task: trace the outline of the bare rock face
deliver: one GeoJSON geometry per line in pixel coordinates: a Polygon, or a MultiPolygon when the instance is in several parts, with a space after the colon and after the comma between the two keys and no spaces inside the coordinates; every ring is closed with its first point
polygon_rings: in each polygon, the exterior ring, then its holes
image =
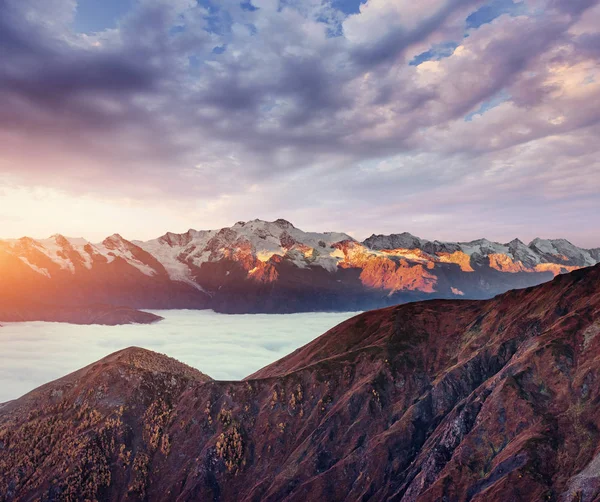
{"type": "Polygon", "coordinates": [[[320,501],[324,500],[475,501],[594,501],[600,497],[599,452],[600,402],[600,265],[561,276],[541,286],[507,293],[488,301],[427,301],[369,312],[346,321],[304,347],[240,382],[218,382],[169,358],[140,349],[124,350],[0,407],[0,500],[123,500],[320,501]]]}

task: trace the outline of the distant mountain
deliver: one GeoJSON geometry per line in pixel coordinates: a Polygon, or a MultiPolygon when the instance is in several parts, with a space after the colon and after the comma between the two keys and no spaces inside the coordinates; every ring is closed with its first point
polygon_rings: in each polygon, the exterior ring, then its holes
{"type": "Polygon", "coordinates": [[[467,255],[473,261],[483,265],[487,264],[501,271],[506,271],[510,268],[531,271],[541,271],[552,270],[555,274],[564,273],[567,267],[584,267],[596,265],[600,260],[600,248],[590,250],[579,248],[565,239],[547,240],[536,238],[528,246],[517,238],[506,244],[502,244],[482,239],[469,242],[444,242],[423,240],[408,233],[387,235],[373,235],[364,241],[364,245],[373,250],[412,249],[419,249],[431,255],[439,255],[450,254],[467,255]],[[504,261],[498,257],[505,257],[504,261]]]}
{"type": "MultiPolygon", "coordinates": [[[[0,293],[0,303],[18,303],[24,306],[29,303],[65,307],[87,307],[98,304],[120,307],[124,305],[134,308],[206,308],[208,296],[197,288],[188,284],[171,280],[163,266],[151,255],[118,235],[113,235],[99,244],[93,244],[81,239],[72,239],[56,235],[48,239],[38,241],[30,238],[6,241],[0,241],[0,275],[2,282],[0,293]]],[[[0,308],[0,321],[4,320],[0,308]]]]}
{"type": "Polygon", "coordinates": [[[307,233],[280,219],[272,222],[254,220],[218,230],[199,231],[191,230],[183,234],[170,233],[151,241],[128,241],[119,235],[114,235],[97,244],[58,235],[39,241],[28,238],[0,242],[0,277],[7,286],[0,294],[0,299],[30,298],[40,302],[71,306],[98,303],[145,308],[208,308],[227,313],[363,310],[429,298],[458,298],[485,299],[514,288],[521,288],[548,281],[556,275],[599,263],[600,249],[583,250],[564,240],[535,240],[527,246],[517,239],[507,244],[494,243],[484,239],[466,243],[427,241],[406,233],[386,236],[373,236],[361,243],[343,233],[307,233]]]}
{"type": "Polygon", "coordinates": [[[0,304],[0,318],[4,322],[20,322],[35,321],[58,322],[83,325],[96,324],[100,325],[151,324],[159,321],[164,318],[154,314],[137,310],[127,307],[120,307],[108,305],[66,306],[43,304],[28,301],[16,303],[4,302],[0,304]]]}
{"type": "Polygon", "coordinates": [[[510,292],[488,301],[447,301],[421,302],[365,313],[343,323],[304,347],[241,382],[219,382],[167,357],[137,348],[126,349],[0,407],[0,501],[48,500],[251,501],[468,501],[490,502],[551,500],[591,502],[600,498],[598,437],[600,429],[600,265],[564,275],[538,287],[510,292]]]}

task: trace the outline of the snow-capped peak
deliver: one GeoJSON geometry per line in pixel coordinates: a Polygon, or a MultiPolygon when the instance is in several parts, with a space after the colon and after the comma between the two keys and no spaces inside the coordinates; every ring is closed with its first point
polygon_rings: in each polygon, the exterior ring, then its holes
{"type": "Polygon", "coordinates": [[[517,238],[506,244],[491,241],[483,238],[467,242],[445,242],[424,240],[405,232],[400,234],[384,235],[373,235],[365,240],[363,244],[372,250],[418,249],[435,257],[441,253],[452,253],[459,251],[465,254],[471,259],[484,264],[489,257],[495,260],[497,255],[502,255],[516,263],[520,262],[524,267],[531,269],[542,263],[550,263],[569,266],[591,266],[598,262],[596,251],[581,249],[564,239],[548,240],[537,238],[527,245],[517,238]]]}
{"type": "Polygon", "coordinates": [[[165,268],[172,279],[189,282],[193,280],[193,273],[206,262],[218,260],[226,256],[248,253],[256,259],[265,262],[275,256],[286,257],[300,267],[311,265],[320,266],[334,272],[340,259],[336,254],[335,244],[347,240],[354,240],[348,235],[343,233],[327,232],[323,233],[305,232],[297,228],[287,220],[279,219],[272,222],[256,219],[249,221],[236,223],[231,227],[201,231],[191,230],[184,234],[168,233],[161,237],[150,241],[135,243],[154,256],[165,268]]]}
{"type": "Polygon", "coordinates": [[[71,238],[58,234],[42,240],[27,238],[2,242],[2,251],[12,253],[33,270],[48,277],[67,272],[77,274],[118,261],[121,267],[123,261],[148,276],[167,274],[172,280],[185,282],[200,289],[199,280],[207,263],[234,261],[250,275],[272,274],[268,269],[284,261],[301,269],[319,267],[336,274],[340,268],[360,267],[369,260],[402,260],[406,263],[425,265],[431,270],[438,266],[459,265],[463,272],[474,272],[476,267],[489,267],[506,272],[551,272],[556,274],[579,267],[593,265],[600,260],[600,250],[583,250],[564,239],[549,240],[536,238],[528,246],[518,239],[503,244],[483,238],[467,242],[446,242],[425,240],[407,232],[389,235],[373,235],[361,243],[344,233],[330,232],[305,232],[286,220],[267,221],[257,219],[214,230],[190,230],[181,234],[169,232],[158,238],[148,241],[128,241],[119,234],[113,234],[97,245],[80,238],[71,238]]]}
{"type": "Polygon", "coordinates": [[[567,265],[580,266],[590,266],[595,264],[596,260],[589,250],[582,249],[574,245],[569,241],[565,239],[546,239],[536,238],[528,245],[531,249],[546,259],[557,260],[567,265]]]}
{"type": "Polygon", "coordinates": [[[373,250],[396,249],[422,249],[425,244],[429,242],[407,232],[404,232],[399,234],[383,235],[376,235],[374,234],[363,242],[364,245],[373,250]]]}

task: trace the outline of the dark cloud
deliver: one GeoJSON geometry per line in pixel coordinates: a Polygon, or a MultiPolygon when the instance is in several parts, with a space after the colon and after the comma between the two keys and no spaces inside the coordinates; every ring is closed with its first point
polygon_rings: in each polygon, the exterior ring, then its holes
{"type": "Polygon", "coordinates": [[[456,11],[483,3],[483,0],[447,0],[441,3],[440,7],[432,12],[427,12],[423,19],[418,21],[412,29],[408,29],[401,24],[395,27],[387,33],[383,33],[371,43],[356,47],[352,54],[359,65],[369,67],[394,60],[408,48],[426,39],[443,25],[456,11]]]}
{"type": "Polygon", "coordinates": [[[575,43],[578,50],[584,57],[588,57],[597,59],[600,58],[600,32],[595,33],[584,33],[579,36],[575,39],[575,43]]]}
{"type": "Polygon", "coordinates": [[[553,0],[550,2],[550,6],[573,15],[579,15],[588,9],[592,7],[597,5],[597,0],[553,0]]]}

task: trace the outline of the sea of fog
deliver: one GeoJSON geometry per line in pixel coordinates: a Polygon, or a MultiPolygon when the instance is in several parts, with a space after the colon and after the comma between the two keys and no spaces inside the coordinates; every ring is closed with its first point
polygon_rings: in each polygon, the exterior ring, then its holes
{"type": "Polygon", "coordinates": [[[166,354],[190,365],[218,380],[241,379],[309,342],[340,322],[352,317],[356,313],[317,313],[274,315],[225,315],[207,311],[170,310],[152,311],[166,319],[153,325],[97,326],[81,326],[59,323],[34,322],[20,323],[4,323],[0,330],[0,403],[16,398],[39,386],[83,367],[115,351],[132,346],[138,346],[166,354]]]}

